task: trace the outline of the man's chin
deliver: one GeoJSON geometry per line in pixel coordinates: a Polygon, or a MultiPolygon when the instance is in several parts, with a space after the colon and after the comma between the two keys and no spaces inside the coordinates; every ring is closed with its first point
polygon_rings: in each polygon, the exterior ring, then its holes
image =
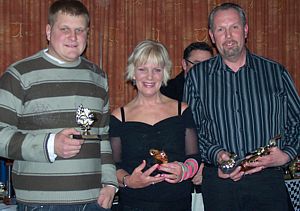
{"type": "Polygon", "coordinates": [[[81,55],[77,53],[75,54],[69,53],[68,53],[66,58],[65,56],[65,60],[68,62],[72,62],[77,61],[80,56],[81,55]]]}
{"type": "Polygon", "coordinates": [[[225,50],[224,53],[225,57],[230,58],[232,58],[233,56],[233,58],[239,55],[240,53],[239,49],[231,49],[229,50],[225,50]]]}

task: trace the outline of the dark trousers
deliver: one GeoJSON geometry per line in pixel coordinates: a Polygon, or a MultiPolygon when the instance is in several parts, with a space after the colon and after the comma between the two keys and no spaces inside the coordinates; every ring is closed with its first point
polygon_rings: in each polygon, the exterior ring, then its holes
{"type": "Polygon", "coordinates": [[[290,201],[284,181],[283,171],[278,168],[269,168],[257,173],[250,175],[246,175],[239,181],[235,182],[230,179],[222,179],[218,177],[217,171],[217,167],[205,167],[203,174],[202,192],[205,211],[264,211],[268,210],[277,211],[289,211],[289,201],[290,201]]]}
{"type": "MultiPolygon", "coordinates": [[[[137,201],[128,203],[128,200],[126,203],[122,203],[121,199],[116,210],[116,208],[113,210],[124,211],[191,211],[191,195],[187,198],[183,198],[179,200],[167,202],[155,202],[137,201]]],[[[122,198],[120,195],[120,199],[122,198]]]]}

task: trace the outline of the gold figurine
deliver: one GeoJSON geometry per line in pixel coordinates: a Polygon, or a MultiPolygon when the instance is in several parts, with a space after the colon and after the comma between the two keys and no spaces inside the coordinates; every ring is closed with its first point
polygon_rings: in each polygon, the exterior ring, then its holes
{"type": "Polygon", "coordinates": [[[154,158],[155,162],[159,164],[163,164],[168,163],[168,158],[167,154],[163,151],[162,151],[155,149],[150,149],[149,151],[150,155],[154,158]]]}
{"type": "Polygon", "coordinates": [[[269,140],[269,144],[267,146],[261,147],[256,150],[255,151],[250,153],[247,157],[239,160],[238,161],[237,156],[235,153],[231,153],[230,158],[230,159],[219,164],[220,169],[225,173],[228,174],[232,172],[236,167],[240,166],[242,167],[242,171],[246,171],[252,168],[244,165],[247,163],[255,162],[256,161],[258,157],[264,156],[270,154],[270,150],[271,148],[276,146],[276,144],[277,140],[281,138],[281,135],[278,135],[269,140]]]}

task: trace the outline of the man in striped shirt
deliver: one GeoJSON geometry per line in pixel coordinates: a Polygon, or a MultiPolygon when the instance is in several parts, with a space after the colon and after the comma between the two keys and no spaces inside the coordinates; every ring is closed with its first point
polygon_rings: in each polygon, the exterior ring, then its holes
{"type": "Polygon", "coordinates": [[[112,201],[117,188],[116,170],[113,162],[111,146],[108,139],[109,119],[109,102],[107,74],[96,65],[81,56],[86,47],[89,25],[89,15],[87,9],[80,1],[72,0],[58,0],[53,3],[49,9],[48,24],[46,28],[47,39],[49,43],[48,48],[43,50],[32,56],[12,64],[6,71],[0,79],[0,156],[14,160],[12,174],[14,187],[18,204],[18,210],[51,210],[55,211],[68,210],[105,210],[111,207],[112,201]],[[89,133],[99,135],[101,140],[88,140],[76,139],[71,135],[80,135],[80,129],[75,120],[76,112],[80,105],[90,109],[96,119],[89,133]]]}
{"type": "Polygon", "coordinates": [[[246,48],[245,43],[248,33],[248,27],[244,10],[238,5],[230,3],[225,3],[212,10],[209,17],[209,34],[219,53],[216,57],[195,65],[187,76],[184,91],[184,99],[192,109],[198,132],[200,149],[206,165],[204,169],[202,189],[205,210],[239,211],[252,210],[288,210],[288,195],[285,187],[282,167],[295,158],[299,150],[300,106],[300,99],[292,80],[286,69],[282,65],[268,59],[253,54],[246,48]],[[229,159],[230,152],[234,152],[239,158],[243,158],[260,147],[268,145],[270,139],[280,133],[281,139],[277,141],[277,146],[270,149],[269,155],[258,157],[255,162],[244,164],[248,169],[244,169],[240,166],[230,173],[225,173],[218,168],[219,164],[229,159]]]}

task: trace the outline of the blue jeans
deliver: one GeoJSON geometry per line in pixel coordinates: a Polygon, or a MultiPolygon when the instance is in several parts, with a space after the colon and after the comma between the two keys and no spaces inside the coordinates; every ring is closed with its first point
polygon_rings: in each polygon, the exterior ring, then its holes
{"type": "Polygon", "coordinates": [[[103,208],[96,202],[92,203],[81,204],[63,205],[44,205],[30,204],[26,204],[18,203],[17,206],[17,210],[20,211],[109,211],[112,209],[107,209],[103,208]]]}

